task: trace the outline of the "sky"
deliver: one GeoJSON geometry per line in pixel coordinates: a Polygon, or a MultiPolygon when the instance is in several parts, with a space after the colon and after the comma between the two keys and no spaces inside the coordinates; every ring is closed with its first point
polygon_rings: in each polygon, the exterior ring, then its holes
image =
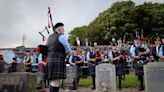
{"type": "MultiPolygon", "coordinates": [[[[0,48],[15,48],[13,47],[21,46],[23,43],[22,38],[23,40],[23,34],[25,38],[25,47],[35,47],[39,44],[46,44],[46,40],[43,43],[41,35],[40,36],[38,32],[44,30],[45,26],[49,25],[48,24],[48,15],[47,17],[48,7],[52,8],[51,9],[51,10],[53,21],[54,24],[58,22],[62,22],[64,23],[65,33],[66,37],[68,37],[68,33],[76,27],[87,25],[95,19],[99,14],[100,13],[109,8],[114,2],[119,1],[120,0],[0,0],[0,48]]],[[[164,0],[132,0],[137,4],[141,4],[146,1],[157,2],[164,2],[164,0]]],[[[48,34],[44,31],[44,35],[48,38],[48,34]]],[[[49,30],[51,34],[53,32],[50,28],[49,30]]]]}

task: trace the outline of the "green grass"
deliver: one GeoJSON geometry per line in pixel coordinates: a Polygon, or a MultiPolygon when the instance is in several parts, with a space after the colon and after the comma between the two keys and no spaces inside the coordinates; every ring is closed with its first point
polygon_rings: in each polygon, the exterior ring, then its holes
{"type": "MultiPolygon", "coordinates": [[[[136,76],[134,75],[136,74],[128,74],[130,75],[126,75],[125,80],[122,80],[122,87],[125,88],[129,88],[133,87],[134,88],[138,88],[136,87],[140,84],[139,83],[136,76]]],[[[92,86],[92,81],[90,77],[86,78],[88,79],[80,79],[79,86],[88,87],[92,86]]],[[[117,88],[118,86],[118,80],[117,82],[117,88]]]]}
{"type": "Polygon", "coordinates": [[[79,86],[89,87],[92,86],[92,82],[91,78],[86,78],[88,79],[80,79],[79,86]]]}
{"type": "MultiPolygon", "coordinates": [[[[135,74],[128,74],[130,75],[126,75],[125,80],[122,80],[122,87],[125,88],[134,87],[132,88],[137,88],[137,87],[139,84],[137,77],[136,78],[135,74]]],[[[117,84],[118,84],[118,83],[117,82],[117,84]]]]}

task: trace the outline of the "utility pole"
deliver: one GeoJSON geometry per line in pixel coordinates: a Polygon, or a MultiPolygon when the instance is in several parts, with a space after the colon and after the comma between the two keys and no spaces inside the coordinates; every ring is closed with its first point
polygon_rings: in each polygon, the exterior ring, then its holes
{"type": "Polygon", "coordinates": [[[25,35],[24,33],[22,38],[23,46],[25,46],[25,35]]]}

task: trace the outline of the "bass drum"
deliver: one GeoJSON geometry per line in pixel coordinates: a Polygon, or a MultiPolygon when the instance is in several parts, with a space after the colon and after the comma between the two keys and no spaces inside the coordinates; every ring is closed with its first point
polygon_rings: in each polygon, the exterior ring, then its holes
{"type": "Polygon", "coordinates": [[[2,55],[3,59],[6,64],[12,64],[13,62],[13,58],[15,57],[15,53],[11,50],[5,50],[2,55]]]}

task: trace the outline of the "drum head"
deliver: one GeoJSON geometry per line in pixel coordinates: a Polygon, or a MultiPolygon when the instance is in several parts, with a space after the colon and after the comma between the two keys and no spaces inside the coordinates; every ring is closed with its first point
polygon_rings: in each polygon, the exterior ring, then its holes
{"type": "Polygon", "coordinates": [[[10,64],[13,62],[13,59],[15,56],[14,52],[11,50],[5,50],[3,56],[3,61],[4,59],[5,63],[10,64]]]}

